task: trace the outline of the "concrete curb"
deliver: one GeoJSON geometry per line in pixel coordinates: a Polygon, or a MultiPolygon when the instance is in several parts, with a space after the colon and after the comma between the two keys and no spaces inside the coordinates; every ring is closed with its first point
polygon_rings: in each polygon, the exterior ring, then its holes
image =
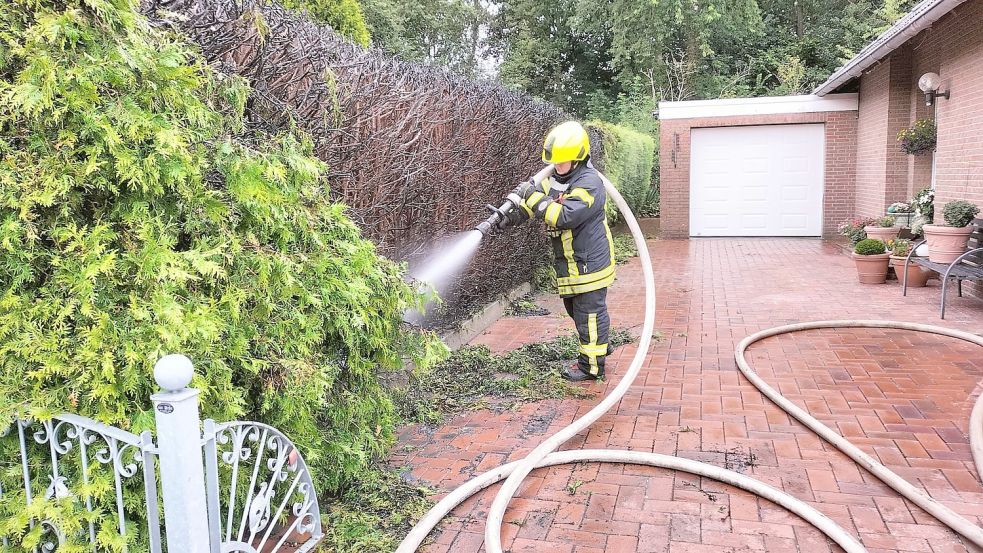
{"type": "Polygon", "coordinates": [[[513,301],[531,292],[533,288],[530,283],[524,283],[510,291],[504,296],[484,307],[468,320],[462,322],[458,328],[441,336],[446,345],[453,351],[459,349],[478,336],[498,320],[503,317],[506,310],[513,301]]]}

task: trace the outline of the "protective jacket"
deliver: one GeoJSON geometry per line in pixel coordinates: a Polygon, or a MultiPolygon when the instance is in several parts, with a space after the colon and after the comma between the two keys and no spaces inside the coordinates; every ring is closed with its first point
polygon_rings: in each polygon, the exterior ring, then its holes
{"type": "Polygon", "coordinates": [[[565,297],[606,288],[612,284],[615,278],[614,246],[605,211],[606,195],[603,183],[597,171],[587,162],[581,162],[566,175],[556,176],[542,180],[542,191],[535,191],[527,198],[523,207],[529,215],[543,217],[554,252],[554,263],[560,295],[565,297]],[[544,202],[546,196],[554,200],[544,202]]]}

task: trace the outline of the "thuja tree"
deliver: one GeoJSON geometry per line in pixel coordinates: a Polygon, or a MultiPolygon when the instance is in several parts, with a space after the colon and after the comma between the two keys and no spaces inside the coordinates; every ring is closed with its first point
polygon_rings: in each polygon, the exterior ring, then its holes
{"type": "MultiPolygon", "coordinates": [[[[176,36],[139,16],[135,0],[6,0],[0,4],[0,399],[0,429],[15,415],[42,418],[66,409],[136,432],[152,427],[153,362],[166,353],[181,352],[195,361],[203,415],[220,420],[255,418],[276,426],[298,444],[323,492],[340,488],[391,441],[394,408],[377,378],[379,371],[400,367],[408,358],[423,367],[441,355],[443,346],[430,335],[404,333],[400,315],[421,300],[403,281],[402,268],[380,257],[347,217],[344,206],[329,202],[323,164],[312,155],[310,142],[298,132],[267,135],[247,124],[245,83],[212,70],[176,36]]],[[[0,531],[14,535],[24,520],[0,520],[0,531]]],[[[17,471],[5,458],[1,477],[17,471]]],[[[0,515],[19,516],[7,507],[0,515]]]]}

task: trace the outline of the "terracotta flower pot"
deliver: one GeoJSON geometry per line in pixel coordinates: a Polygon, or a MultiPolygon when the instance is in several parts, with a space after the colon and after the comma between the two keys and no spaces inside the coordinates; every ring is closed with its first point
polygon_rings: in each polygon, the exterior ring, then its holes
{"type": "Polygon", "coordinates": [[[865,226],[864,230],[868,237],[868,238],[880,240],[885,243],[896,238],[900,229],[896,227],[887,227],[865,226]]]}
{"type": "Polygon", "coordinates": [[[907,275],[905,275],[905,263],[906,257],[902,256],[892,256],[890,258],[895,271],[898,276],[898,280],[903,284],[907,277],[908,287],[925,287],[931,273],[913,262],[909,263],[907,270],[907,275]]]}
{"type": "Polygon", "coordinates": [[[929,247],[929,259],[934,262],[943,263],[950,263],[966,252],[968,239],[972,231],[972,226],[958,227],[951,227],[939,225],[928,225],[923,225],[923,231],[929,247]]]}
{"type": "Polygon", "coordinates": [[[863,284],[881,284],[885,283],[887,275],[888,263],[890,259],[890,254],[860,255],[854,253],[853,256],[858,272],[859,282],[863,284]]]}

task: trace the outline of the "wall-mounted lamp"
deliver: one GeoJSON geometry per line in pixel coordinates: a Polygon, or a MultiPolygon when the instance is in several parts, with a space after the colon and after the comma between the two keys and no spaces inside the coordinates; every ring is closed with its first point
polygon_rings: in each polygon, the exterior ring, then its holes
{"type": "Polygon", "coordinates": [[[939,92],[938,91],[942,84],[942,79],[938,74],[932,72],[922,75],[918,82],[919,88],[924,92],[927,106],[931,106],[935,103],[935,98],[942,97],[949,99],[951,91],[939,92]]]}

